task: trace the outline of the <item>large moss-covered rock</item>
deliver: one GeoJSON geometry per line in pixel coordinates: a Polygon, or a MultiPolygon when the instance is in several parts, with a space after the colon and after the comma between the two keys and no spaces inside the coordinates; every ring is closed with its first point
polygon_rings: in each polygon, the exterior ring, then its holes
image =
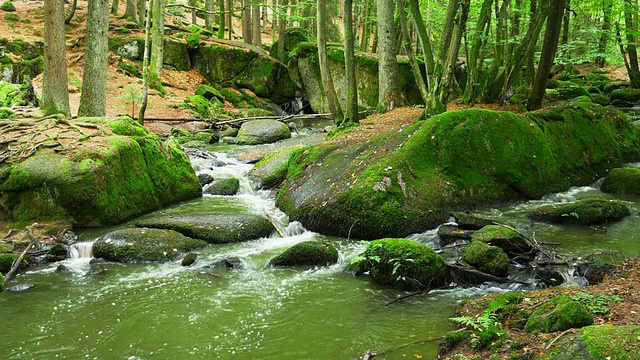
{"type": "Polygon", "coordinates": [[[517,199],[534,199],[549,193],[566,190],[571,186],[588,184],[622,163],[640,160],[640,142],[637,128],[617,111],[590,103],[578,103],[525,115],[474,109],[447,112],[405,128],[382,134],[365,143],[345,147],[331,142],[295,151],[290,157],[286,180],[278,195],[277,205],[293,219],[302,222],[307,229],[323,233],[367,239],[404,236],[432,228],[447,220],[451,210],[469,209],[479,205],[517,199]]]}
{"type": "Polygon", "coordinates": [[[480,241],[501,248],[506,254],[518,254],[527,253],[533,250],[532,246],[526,238],[520,233],[514,229],[507,226],[495,225],[488,225],[473,233],[472,240],[480,241]]]}
{"type": "Polygon", "coordinates": [[[349,268],[357,273],[369,272],[373,280],[379,283],[403,290],[415,290],[433,288],[444,284],[446,280],[446,264],[440,255],[436,254],[434,250],[423,244],[407,239],[382,239],[370,242],[364,252],[351,261],[349,268]]]}
{"type": "Polygon", "coordinates": [[[610,171],[601,184],[600,191],[622,195],[640,195],[640,168],[615,168],[610,171]]]}
{"type": "Polygon", "coordinates": [[[164,43],[163,65],[164,67],[172,70],[187,71],[191,70],[191,64],[189,55],[187,45],[184,41],[170,38],[165,38],[164,43]]]}
{"type": "Polygon", "coordinates": [[[189,238],[176,231],[144,228],[130,228],[111,232],[99,238],[93,245],[93,253],[95,258],[101,258],[112,261],[128,263],[147,262],[163,262],[173,260],[182,253],[202,248],[208,244],[205,241],[189,238]]]}
{"type": "Polygon", "coordinates": [[[593,324],[593,316],[584,305],[577,301],[572,300],[569,296],[560,295],[551,299],[539,307],[529,318],[525,327],[525,331],[533,334],[543,332],[552,332],[561,331],[573,328],[579,328],[593,324]]]}
{"type": "Polygon", "coordinates": [[[253,121],[245,122],[241,127],[236,138],[236,144],[252,145],[271,143],[291,137],[290,128],[285,124],[276,120],[255,120],[253,121]]]}
{"type": "Polygon", "coordinates": [[[508,272],[509,263],[509,259],[506,253],[499,247],[489,245],[481,241],[472,241],[471,244],[466,247],[463,253],[463,260],[483,272],[500,277],[506,277],[508,272]]]}
{"type": "Polygon", "coordinates": [[[338,252],[334,245],[330,243],[317,241],[304,241],[306,242],[299,243],[289,248],[279,255],[271,259],[269,264],[273,266],[294,266],[301,265],[320,266],[334,264],[338,261],[338,252]]]}
{"type": "Polygon", "coordinates": [[[627,102],[633,104],[640,102],[640,89],[627,88],[614,90],[609,94],[611,101],[619,100],[627,102]]]}
{"type": "Polygon", "coordinates": [[[146,129],[129,118],[113,120],[97,118],[82,118],[58,123],[54,119],[24,124],[25,135],[9,147],[9,159],[0,164],[0,199],[4,205],[0,210],[0,219],[15,221],[40,221],[46,219],[65,219],[79,227],[90,227],[116,223],[176,202],[196,197],[201,195],[201,187],[187,156],[179,145],[172,141],[162,142],[157,136],[149,134],[146,129]],[[30,154],[23,152],[21,146],[27,141],[44,144],[30,154]]]}
{"type": "Polygon", "coordinates": [[[293,151],[303,148],[303,145],[294,145],[290,146],[284,147],[270,154],[258,162],[249,172],[249,176],[259,181],[259,188],[271,189],[282,184],[286,177],[288,166],[288,161],[290,156],[293,151]]]}
{"type": "Polygon", "coordinates": [[[286,68],[283,64],[275,59],[265,55],[246,45],[230,41],[220,41],[209,46],[201,46],[192,51],[192,66],[210,82],[227,87],[244,87],[263,97],[268,97],[278,103],[283,102],[292,97],[295,90],[286,68]]]}
{"type": "Polygon", "coordinates": [[[623,325],[619,326],[599,325],[585,326],[576,333],[569,333],[563,335],[553,343],[553,345],[546,355],[540,358],[543,360],[591,360],[614,359],[640,359],[640,346],[637,346],[640,336],[640,326],[636,325],[623,325]]]}
{"type": "Polygon", "coordinates": [[[537,208],[531,216],[533,219],[557,223],[571,223],[588,225],[599,224],[616,221],[630,215],[630,211],[628,207],[619,201],[595,197],[576,201],[575,203],[547,205],[537,208]]]}
{"type": "MultiPolygon", "coordinates": [[[[0,256],[0,273],[5,274],[10,271],[12,267],[15,262],[19,258],[20,254],[6,253],[2,253],[0,256]]],[[[21,269],[25,268],[28,264],[28,257],[25,257],[19,267],[21,269]]]]}
{"type": "Polygon", "coordinates": [[[165,216],[155,217],[151,219],[138,221],[135,226],[147,227],[161,229],[171,229],[190,237],[204,240],[210,243],[227,243],[245,241],[269,236],[274,230],[273,226],[266,218],[257,215],[243,214],[220,214],[218,215],[199,215],[165,216]]]}

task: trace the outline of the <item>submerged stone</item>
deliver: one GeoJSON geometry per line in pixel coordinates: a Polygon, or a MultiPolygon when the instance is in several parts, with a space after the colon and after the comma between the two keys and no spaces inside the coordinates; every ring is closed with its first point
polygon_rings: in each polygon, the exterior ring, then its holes
{"type": "Polygon", "coordinates": [[[630,211],[628,207],[619,201],[596,197],[577,201],[569,204],[559,204],[542,206],[536,209],[534,213],[530,215],[533,219],[556,223],[570,223],[588,225],[601,224],[620,220],[625,217],[630,215],[630,211]]]}
{"type": "Polygon", "coordinates": [[[138,221],[135,226],[147,227],[161,229],[171,229],[190,237],[204,240],[209,243],[227,243],[245,241],[269,236],[274,230],[273,226],[266,217],[250,214],[217,214],[213,215],[197,215],[163,216],[155,217],[151,219],[138,221]]]}
{"type": "Polygon", "coordinates": [[[111,261],[127,263],[150,262],[164,262],[172,260],[179,256],[181,253],[198,249],[205,247],[208,244],[204,241],[187,237],[176,231],[145,228],[129,228],[111,232],[103,236],[96,240],[93,246],[93,253],[96,258],[101,258],[111,261]]]}
{"type": "Polygon", "coordinates": [[[244,265],[240,259],[236,257],[232,257],[230,258],[224,259],[216,261],[207,265],[206,265],[201,268],[207,270],[212,269],[222,268],[233,269],[240,269],[244,267],[244,265]]]}
{"type": "Polygon", "coordinates": [[[198,257],[198,254],[194,253],[189,253],[185,255],[181,262],[181,265],[186,267],[189,266],[190,266],[196,262],[198,257]]]}
{"type": "Polygon", "coordinates": [[[321,266],[335,264],[338,260],[338,252],[334,245],[326,242],[312,241],[306,241],[297,244],[289,248],[279,255],[270,260],[269,265],[274,266],[295,266],[300,265],[321,266]]]}

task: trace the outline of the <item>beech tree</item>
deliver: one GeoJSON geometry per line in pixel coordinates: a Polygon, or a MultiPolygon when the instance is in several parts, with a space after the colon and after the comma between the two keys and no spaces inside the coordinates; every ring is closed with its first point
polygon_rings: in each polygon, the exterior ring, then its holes
{"type": "Polygon", "coordinates": [[[61,113],[70,117],[70,112],[68,92],[67,65],[66,56],[64,18],[64,0],[45,0],[44,5],[44,72],[41,107],[46,115],[61,113]]]}
{"type": "Polygon", "coordinates": [[[165,8],[164,4],[164,0],[155,0],[150,5],[150,9],[152,21],[151,57],[148,78],[149,86],[159,91],[164,95],[165,91],[161,82],[164,52],[164,12],[165,8]]]}
{"type": "Polygon", "coordinates": [[[344,16],[343,19],[343,25],[345,36],[345,43],[344,52],[345,56],[346,88],[346,106],[345,121],[350,122],[358,122],[358,101],[356,73],[355,48],[353,13],[353,0],[344,0],[343,9],[344,16]]]}
{"type": "Polygon", "coordinates": [[[78,116],[95,116],[100,117],[106,115],[106,106],[108,54],[109,1],[110,0],[89,0],[88,7],[85,60],[84,65],[82,91],[78,112],[78,116]]]}
{"type": "Polygon", "coordinates": [[[326,45],[326,25],[327,21],[326,10],[326,0],[319,0],[317,3],[317,36],[318,50],[319,64],[321,75],[322,83],[330,111],[336,123],[340,124],[343,119],[343,113],[335,91],[332,78],[328,68],[328,59],[326,45]]]}
{"type": "Polygon", "coordinates": [[[395,106],[403,106],[405,102],[400,89],[400,75],[396,55],[397,50],[394,18],[395,4],[393,0],[377,0],[378,38],[380,50],[379,53],[379,60],[378,83],[379,87],[378,98],[378,111],[383,112],[392,110],[395,106]]]}

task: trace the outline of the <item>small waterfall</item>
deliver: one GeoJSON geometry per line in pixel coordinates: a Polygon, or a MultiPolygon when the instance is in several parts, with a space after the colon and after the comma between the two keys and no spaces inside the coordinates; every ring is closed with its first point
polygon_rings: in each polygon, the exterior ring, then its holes
{"type": "Polygon", "coordinates": [[[71,260],[85,258],[93,258],[92,249],[94,242],[79,242],[81,243],[76,243],[70,246],[69,251],[69,255],[71,260]]]}

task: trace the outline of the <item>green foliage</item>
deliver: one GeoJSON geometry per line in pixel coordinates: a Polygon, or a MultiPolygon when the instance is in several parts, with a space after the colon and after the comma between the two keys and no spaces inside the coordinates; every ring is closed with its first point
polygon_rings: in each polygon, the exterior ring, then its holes
{"type": "Polygon", "coordinates": [[[4,15],[4,19],[9,22],[14,23],[19,21],[20,19],[20,18],[17,14],[13,13],[7,13],[4,15]]]}
{"type": "Polygon", "coordinates": [[[7,0],[1,5],[0,6],[0,10],[6,11],[7,12],[11,12],[16,11],[16,9],[11,0],[7,0]]]}
{"type": "Polygon", "coordinates": [[[351,131],[359,126],[359,123],[351,122],[342,122],[340,125],[330,131],[327,135],[327,139],[332,139],[336,137],[340,136],[351,131]]]}
{"type": "Polygon", "coordinates": [[[578,328],[593,324],[593,316],[582,303],[572,300],[569,296],[561,295],[553,298],[539,307],[529,318],[525,327],[526,332],[534,334],[541,332],[551,332],[560,331],[572,328],[578,328]]]}
{"type": "Polygon", "coordinates": [[[597,314],[607,314],[610,310],[608,305],[615,302],[620,302],[622,301],[620,297],[616,295],[608,296],[601,294],[597,294],[593,295],[581,292],[575,295],[572,299],[580,302],[586,306],[592,313],[597,314]]]}
{"type": "MultiPolygon", "coordinates": [[[[0,273],[5,274],[9,272],[14,264],[20,256],[19,254],[3,253],[0,256],[0,273]]],[[[19,267],[19,269],[24,269],[28,264],[28,257],[25,257],[19,267]]]]}
{"type": "Polygon", "coordinates": [[[118,63],[118,65],[119,71],[123,73],[128,76],[134,76],[132,77],[142,78],[142,75],[141,70],[138,65],[129,63],[123,61],[118,63]]]}
{"type": "Polygon", "coordinates": [[[474,318],[469,316],[455,317],[450,319],[453,321],[463,326],[473,328],[475,337],[472,334],[470,341],[471,347],[478,350],[483,349],[493,344],[497,348],[499,348],[504,340],[508,339],[508,333],[502,329],[502,324],[497,319],[497,315],[487,310],[474,318]]]}
{"type": "Polygon", "coordinates": [[[141,90],[136,86],[130,85],[124,88],[124,93],[118,96],[118,100],[122,103],[129,109],[131,110],[130,115],[132,118],[137,116],[136,110],[136,106],[140,106],[143,100],[143,96],[141,90]]]}

